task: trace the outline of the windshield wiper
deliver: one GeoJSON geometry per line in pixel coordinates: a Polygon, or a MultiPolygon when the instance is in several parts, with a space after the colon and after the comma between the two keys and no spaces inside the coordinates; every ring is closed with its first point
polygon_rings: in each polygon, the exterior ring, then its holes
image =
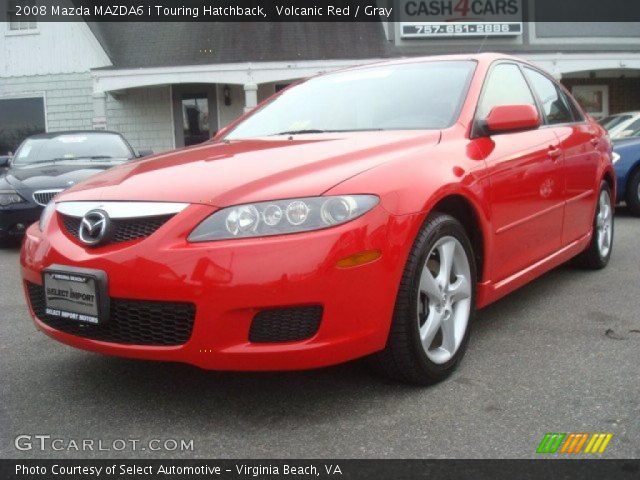
{"type": "Polygon", "coordinates": [[[112,159],[116,157],[105,155],[94,155],[92,156],[80,156],[72,158],[68,158],[64,160],[81,160],[86,159],[93,160],[112,159]]]}
{"type": "Polygon", "coordinates": [[[50,159],[45,160],[41,160],[33,162],[28,162],[31,164],[48,163],[52,163],[64,161],[87,160],[93,160],[112,159],[116,157],[104,155],[95,155],[93,156],[89,156],[67,157],[58,157],[50,159]]]}
{"type": "Polygon", "coordinates": [[[87,160],[98,160],[113,159],[117,157],[102,155],[96,155],[94,156],[82,156],[70,158],[62,157],[57,157],[55,158],[22,163],[23,162],[17,162],[16,165],[33,165],[49,163],[55,163],[64,161],[87,160]]]}
{"type": "Polygon", "coordinates": [[[61,159],[48,159],[46,160],[42,160],[27,162],[16,162],[15,165],[19,165],[26,166],[38,164],[49,163],[55,163],[61,159]]]}
{"type": "Polygon", "coordinates": [[[300,134],[308,134],[331,133],[358,132],[373,131],[381,131],[385,129],[379,128],[365,128],[363,129],[335,129],[331,130],[313,129],[306,129],[285,131],[267,135],[270,136],[287,135],[300,134]]]}
{"type": "Polygon", "coordinates": [[[271,136],[285,135],[302,134],[309,134],[326,133],[331,132],[330,130],[312,129],[302,129],[300,130],[294,130],[286,131],[270,134],[268,135],[271,136]]]}

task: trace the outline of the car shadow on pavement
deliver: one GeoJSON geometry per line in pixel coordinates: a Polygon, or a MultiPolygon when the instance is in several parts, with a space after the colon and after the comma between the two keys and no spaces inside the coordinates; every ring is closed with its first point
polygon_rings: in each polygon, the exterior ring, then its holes
{"type": "Polygon", "coordinates": [[[207,371],[192,366],[172,363],[130,360],[88,354],[80,362],[67,362],[66,380],[78,398],[99,398],[112,409],[134,412],[138,422],[156,422],[159,414],[169,423],[190,415],[189,424],[197,424],[197,418],[210,427],[214,423],[227,424],[238,421],[253,425],[302,419],[306,422],[321,422],[328,416],[337,417],[357,415],[362,403],[378,402],[382,405],[386,404],[385,398],[415,392],[417,387],[398,384],[375,375],[362,360],[332,367],[298,372],[227,372],[207,371]],[[85,390],[84,395],[77,390],[85,390]]]}
{"type": "MultiPolygon", "coordinates": [[[[371,407],[384,408],[396,404],[388,399],[415,398],[416,392],[437,394],[438,387],[446,384],[450,379],[430,389],[396,383],[372,372],[364,360],[355,361],[333,367],[297,372],[215,372],[181,364],[123,359],[73,351],[64,359],[64,368],[57,369],[60,382],[74,390],[74,398],[97,398],[114,408],[139,412],[136,414],[156,418],[159,410],[169,420],[186,412],[194,416],[201,416],[203,421],[209,422],[213,413],[218,418],[235,418],[250,423],[298,418],[319,422],[328,415],[353,417],[358,412],[369,416],[371,407]]],[[[559,282],[570,281],[572,273],[561,267],[479,313],[472,332],[472,350],[475,343],[481,342],[484,334],[503,328],[510,318],[517,317],[532,298],[543,296],[559,282]]],[[[457,371],[451,381],[461,374],[457,371]]]]}

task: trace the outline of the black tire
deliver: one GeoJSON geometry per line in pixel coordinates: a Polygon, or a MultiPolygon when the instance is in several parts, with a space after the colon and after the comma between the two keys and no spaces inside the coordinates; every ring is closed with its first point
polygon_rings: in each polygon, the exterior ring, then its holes
{"type": "Polygon", "coordinates": [[[636,169],[632,174],[628,182],[627,186],[625,199],[628,208],[631,213],[636,216],[640,216],[640,168],[636,168],[636,169]]]}
{"type": "Polygon", "coordinates": [[[470,326],[475,315],[476,275],[476,266],[472,247],[465,230],[459,221],[450,215],[434,212],[427,217],[414,243],[405,267],[397,297],[391,326],[385,349],[370,358],[372,366],[377,370],[390,378],[407,383],[421,385],[429,385],[442,380],[448,376],[456,369],[466,350],[469,338],[470,326]],[[458,349],[448,362],[440,364],[432,362],[427,356],[420,340],[417,305],[420,276],[428,255],[438,240],[446,236],[451,236],[458,240],[463,248],[469,264],[471,276],[471,306],[466,330],[458,349]]]}
{"type": "Polygon", "coordinates": [[[18,247],[21,243],[21,237],[2,237],[4,238],[0,238],[0,248],[14,248],[18,247]]]}
{"type": "Polygon", "coordinates": [[[587,269],[598,270],[605,268],[609,262],[613,248],[613,242],[615,229],[614,226],[614,216],[611,217],[611,234],[610,247],[606,255],[602,255],[598,244],[597,227],[597,217],[600,212],[599,199],[603,191],[607,192],[610,199],[610,203],[613,209],[614,201],[611,197],[611,189],[606,181],[602,181],[600,189],[596,198],[596,205],[593,223],[592,237],[588,248],[574,259],[574,265],[587,269]]]}

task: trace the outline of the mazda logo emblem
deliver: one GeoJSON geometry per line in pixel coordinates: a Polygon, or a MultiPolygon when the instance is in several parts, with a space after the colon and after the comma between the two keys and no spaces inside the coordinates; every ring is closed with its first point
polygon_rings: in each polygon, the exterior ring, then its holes
{"type": "Polygon", "coordinates": [[[110,218],[106,212],[102,210],[91,210],[84,215],[81,222],[78,234],[81,241],[87,245],[92,246],[96,246],[104,242],[108,239],[109,228],[111,224],[110,218]]]}

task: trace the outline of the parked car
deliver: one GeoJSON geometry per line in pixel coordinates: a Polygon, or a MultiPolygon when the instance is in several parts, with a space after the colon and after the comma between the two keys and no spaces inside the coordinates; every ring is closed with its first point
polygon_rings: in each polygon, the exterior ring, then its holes
{"type": "Polygon", "coordinates": [[[610,137],[613,139],[620,139],[640,136],[640,112],[625,112],[606,117],[599,122],[609,133],[610,137]]]}
{"type": "Polygon", "coordinates": [[[517,58],[494,54],[480,54],[396,60],[317,76],[282,91],[204,144],[108,170],[60,194],[43,212],[40,223],[29,227],[21,255],[25,292],[37,327],[48,335],[74,347],[127,357],[185,362],[211,369],[238,370],[300,369],[325,366],[372,354],[372,363],[393,378],[422,385],[438,381],[454,371],[466,350],[473,313],[571,258],[594,270],[607,266],[612,250],[615,180],[609,140],[604,129],[586,116],[566,90],[547,73],[517,58]]]}
{"type": "Polygon", "coordinates": [[[44,207],[55,195],[98,172],[127,161],[135,157],[134,151],[123,137],[118,133],[102,131],[68,131],[63,132],[39,134],[27,138],[20,146],[13,157],[0,157],[0,166],[4,167],[0,172],[0,243],[11,243],[21,238],[28,226],[38,220],[44,207]]]}
{"type": "Polygon", "coordinates": [[[640,137],[614,140],[614,165],[617,177],[617,202],[625,202],[630,212],[637,216],[640,216],[640,137]]]}

